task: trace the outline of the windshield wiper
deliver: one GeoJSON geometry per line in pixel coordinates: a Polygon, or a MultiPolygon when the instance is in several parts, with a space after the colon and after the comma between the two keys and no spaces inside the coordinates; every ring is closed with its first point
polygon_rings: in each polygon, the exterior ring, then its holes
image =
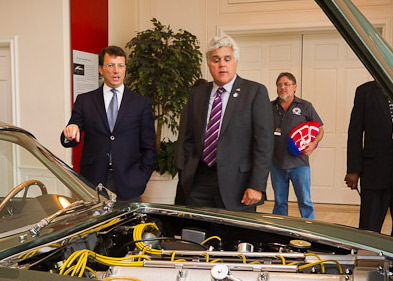
{"type": "Polygon", "coordinates": [[[82,200],[80,200],[72,203],[67,207],[60,210],[53,214],[49,216],[44,218],[36,224],[35,225],[34,227],[29,230],[30,233],[33,237],[38,236],[41,229],[46,226],[59,216],[65,213],[78,208],[82,206],[87,206],[93,204],[93,202],[86,202],[82,200]]]}
{"type": "MultiPolygon", "coordinates": [[[[30,234],[34,237],[39,235],[40,230],[45,227],[50,223],[56,218],[68,212],[78,208],[82,206],[89,206],[93,204],[98,203],[100,202],[100,198],[99,193],[98,195],[98,202],[86,202],[82,200],[76,201],[70,204],[68,207],[64,208],[49,216],[44,218],[36,224],[35,223],[34,227],[29,230],[30,234]]],[[[112,192],[111,191],[100,184],[96,189],[98,193],[101,192],[104,189],[108,195],[110,199],[104,206],[104,211],[107,211],[111,209],[116,202],[116,194],[112,192]]]]}

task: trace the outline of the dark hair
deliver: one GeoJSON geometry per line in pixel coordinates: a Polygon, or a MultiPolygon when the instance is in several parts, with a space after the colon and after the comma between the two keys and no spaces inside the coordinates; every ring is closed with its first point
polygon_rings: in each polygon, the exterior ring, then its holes
{"type": "Polygon", "coordinates": [[[295,76],[291,73],[287,72],[281,72],[278,76],[276,80],[276,86],[278,82],[281,78],[285,76],[286,77],[293,82],[294,85],[296,85],[296,80],[295,76]]]}
{"type": "Polygon", "coordinates": [[[109,46],[101,50],[101,51],[99,55],[99,65],[102,66],[103,66],[104,58],[105,54],[107,54],[111,56],[120,56],[125,58],[126,60],[126,55],[125,51],[121,48],[117,46],[112,46],[109,46]]]}

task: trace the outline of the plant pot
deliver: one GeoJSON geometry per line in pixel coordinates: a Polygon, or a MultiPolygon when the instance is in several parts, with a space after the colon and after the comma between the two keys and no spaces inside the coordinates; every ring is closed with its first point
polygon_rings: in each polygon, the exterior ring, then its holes
{"type": "Polygon", "coordinates": [[[146,187],[145,192],[141,196],[141,201],[147,203],[175,204],[174,202],[178,180],[177,175],[174,179],[169,173],[165,173],[162,175],[154,171],[146,187]]]}

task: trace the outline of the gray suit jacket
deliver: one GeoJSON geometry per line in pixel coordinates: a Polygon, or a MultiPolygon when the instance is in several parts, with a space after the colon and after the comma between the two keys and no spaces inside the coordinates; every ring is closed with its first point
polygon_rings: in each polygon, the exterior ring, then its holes
{"type": "MultiPolygon", "coordinates": [[[[267,180],[272,158],[273,144],[273,126],[272,111],[266,87],[262,84],[237,77],[232,88],[223,119],[217,149],[217,169],[220,193],[226,208],[232,210],[242,210],[245,206],[240,202],[246,188],[252,188],[265,193],[267,180]]],[[[186,197],[190,192],[198,165],[202,158],[202,154],[207,117],[209,99],[213,84],[211,82],[192,89],[188,104],[188,119],[184,143],[185,163],[182,176],[182,183],[186,197]]]]}

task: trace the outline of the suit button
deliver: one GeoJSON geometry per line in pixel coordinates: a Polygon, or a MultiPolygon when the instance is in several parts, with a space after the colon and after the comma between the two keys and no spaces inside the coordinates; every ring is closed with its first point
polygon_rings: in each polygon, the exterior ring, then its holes
{"type": "Polygon", "coordinates": [[[113,141],[115,138],[112,134],[110,137],[110,141],[111,139],[113,141]]]}

